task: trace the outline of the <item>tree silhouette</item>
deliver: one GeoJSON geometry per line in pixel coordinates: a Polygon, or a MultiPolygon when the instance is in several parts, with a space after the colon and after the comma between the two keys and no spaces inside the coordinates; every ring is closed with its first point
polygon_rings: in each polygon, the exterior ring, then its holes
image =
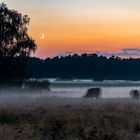
{"type": "Polygon", "coordinates": [[[9,9],[5,3],[1,3],[0,6],[0,82],[5,80],[6,81],[16,79],[25,79],[23,78],[27,77],[26,72],[26,68],[29,56],[36,51],[37,47],[34,40],[29,36],[27,32],[28,30],[27,26],[29,25],[30,18],[26,15],[22,15],[22,14],[14,10],[9,9]]]}
{"type": "Polygon", "coordinates": [[[62,57],[57,56],[53,58],[40,59],[38,58],[30,58],[30,62],[28,66],[27,71],[30,77],[39,78],[43,78],[45,77],[50,78],[55,77],[53,78],[68,79],[78,78],[85,79],[92,79],[97,81],[108,80],[140,80],[140,58],[122,58],[115,56],[108,57],[96,54],[81,54],[83,55],[73,54],[75,55],[71,55],[62,57]]]}
{"type": "Polygon", "coordinates": [[[27,28],[28,23],[29,25],[30,18],[26,15],[21,15],[23,14],[16,12],[18,11],[8,9],[7,5],[3,3],[1,4],[0,5],[0,57],[8,57],[25,56],[29,56],[33,51],[34,53],[37,47],[34,41],[27,33],[28,29],[27,28]]]}

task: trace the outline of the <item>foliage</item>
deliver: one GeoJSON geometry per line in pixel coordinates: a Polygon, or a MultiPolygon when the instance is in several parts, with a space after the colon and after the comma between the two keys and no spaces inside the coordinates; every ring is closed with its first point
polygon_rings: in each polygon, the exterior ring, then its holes
{"type": "Polygon", "coordinates": [[[33,90],[40,90],[38,91],[45,90],[50,90],[49,85],[50,85],[49,81],[41,81],[33,80],[29,80],[24,82],[25,88],[26,89],[27,88],[33,90]]]}
{"type": "Polygon", "coordinates": [[[29,24],[30,19],[27,15],[23,15],[20,13],[14,10],[9,9],[5,3],[1,3],[0,6],[0,79],[1,81],[5,80],[20,79],[27,77],[27,75],[26,70],[25,70],[28,63],[27,58],[28,57],[32,54],[30,53],[34,53],[37,48],[37,47],[34,40],[28,35],[27,31],[28,31],[27,27],[29,24]]]}
{"type": "Polygon", "coordinates": [[[26,15],[21,15],[23,14],[16,12],[18,11],[8,9],[7,5],[3,3],[1,4],[0,5],[0,57],[7,57],[24,56],[28,56],[32,53],[30,52],[35,52],[36,48],[36,45],[34,41],[27,33],[28,29],[27,28],[28,23],[29,25],[30,18],[26,15]]]}
{"type": "Polygon", "coordinates": [[[63,57],[58,57],[43,59],[35,58],[31,58],[30,60],[30,64],[28,68],[28,74],[29,72],[31,77],[55,77],[67,79],[78,78],[88,78],[93,79],[99,81],[111,79],[109,80],[117,80],[115,79],[122,80],[120,79],[129,80],[140,80],[140,59],[138,58],[122,58],[113,56],[108,58],[108,57],[95,54],[84,54],[80,55],[74,54],[75,55],[71,55],[63,57]]]}

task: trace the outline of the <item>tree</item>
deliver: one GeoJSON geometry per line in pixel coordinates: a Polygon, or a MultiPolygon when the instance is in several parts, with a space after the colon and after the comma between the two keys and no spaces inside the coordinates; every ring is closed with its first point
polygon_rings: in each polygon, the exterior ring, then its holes
{"type": "Polygon", "coordinates": [[[28,29],[27,30],[27,25],[29,25],[30,18],[26,15],[21,15],[23,14],[16,12],[18,11],[8,9],[7,5],[3,3],[1,4],[0,5],[0,57],[9,57],[24,56],[29,56],[33,51],[34,53],[37,47],[34,41],[27,33],[28,29]]]}
{"type": "Polygon", "coordinates": [[[0,79],[1,81],[9,79],[22,79],[26,77],[26,71],[27,61],[29,56],[36,51],[37,47],[34,40],[27,34],[28,30],[27,26],[29,25],[30,19],[27,15],[23,15],[20,13],[14,10],[9,9],[5,3],[1,3],[0,6],[0,79]]]}

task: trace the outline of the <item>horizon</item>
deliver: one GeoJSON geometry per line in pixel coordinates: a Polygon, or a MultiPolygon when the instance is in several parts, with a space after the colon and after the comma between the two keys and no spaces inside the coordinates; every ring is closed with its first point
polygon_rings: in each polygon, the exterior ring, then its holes
{"type": "Polygon", "coordinates": [[[38,0],[31,0],[27,2],[20,0],[19,1],[13,0],[4,0],[0,2],[4,2],[7,4],[8,8],[13,9],[23,14],[27,14],[31,19],[29,27],[29,33],[36,42],[38,46],[38,49],[34,56],[36,57],[43,58],[65,55],[69,53],[76,53],[80,54],[85,53],[95,53],[97,52],[106,56],[110,55],[114,55],[124,57],[140,57],[140,38],[139,40],[140,32],[139,26],[140,24],[140,1],[136,0],[135,1],[127,0],[122,1],[120,0],[97,0],[87,0],[89,1],[81,0],[42,0],[41,2],[38,0]]]}

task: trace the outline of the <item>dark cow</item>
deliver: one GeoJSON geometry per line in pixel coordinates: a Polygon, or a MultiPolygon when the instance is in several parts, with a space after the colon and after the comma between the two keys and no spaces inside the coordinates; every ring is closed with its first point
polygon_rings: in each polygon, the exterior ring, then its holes
{"type": "Polygon", "coordinates": [[[140,91],[138,90],[131,90],[130,95],[132,99],[139,99],[140,97],[140,91]]]}
{"type": "Polygon", "coordinates": [[[89,88],[85,96],[83,97],[86,98],[92,98],[90,99],[94,98],[98,99],[101,95],[101,89],[99,88],[89,88]]]}

